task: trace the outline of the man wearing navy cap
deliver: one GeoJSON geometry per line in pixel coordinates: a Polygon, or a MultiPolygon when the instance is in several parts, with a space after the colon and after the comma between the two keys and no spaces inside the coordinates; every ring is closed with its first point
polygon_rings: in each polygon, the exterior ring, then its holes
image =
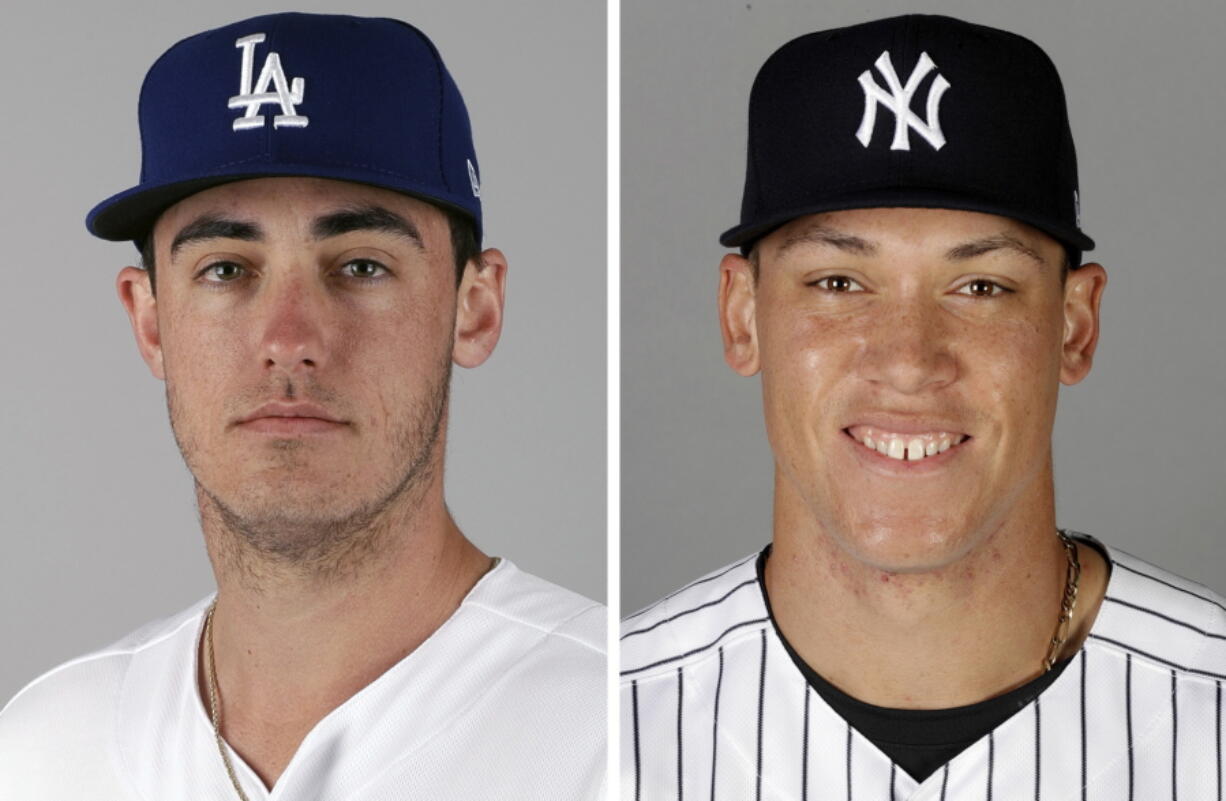
{"type": "Polygon", "coordinates": [[[145,269],[124,268],[116,282],[143,359],[165,384],[173,433],[191,473],[218,593],[193,607],[46,674],[17,695],[0,714],[0,797],[7,799],[431,799],[604,797],[604,608],[481,552],[460,532],[443,502],[444,449],[451,364],[478,366],[500,338],[506,262],[497,249],[482,250],[479,171],[463,100],[431,42],[417,29],[395,20],[277,13],[183,39],[150,68],[139,99],[143,160],[140,183],[94,207],[86,224],[100,238],[137,243],[145,269]]]}
{"type": "Polygon", "coordinates": [[[1221,798],[1224,601],[1211,592],[1055,523],[1051,441],[1058,389],[1088,375],[1098,338],[1105,270],[1080,258],[1094,243],[1081,231],[1075,155],[1059,75],[1041,48],[1020,36],[944,17],[906,16],[802,36],[778,49],[759,71],[750,98],[747,170],[740,221],[720,241],[741,251],[723,258],[718,300],[725,359],[742,376],[761,375],[766,431],[776,461],[772,544],[695,582],[625,620],[621,639],[623,798],[912,799],[1221,798]]]}

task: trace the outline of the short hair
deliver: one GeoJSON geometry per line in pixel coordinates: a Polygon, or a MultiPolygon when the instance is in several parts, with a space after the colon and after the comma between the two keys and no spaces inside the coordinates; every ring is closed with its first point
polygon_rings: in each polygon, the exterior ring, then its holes
{"type": "MultiPolygon", "coordinates": [[[[454,257],[456,286],[459,287],[467,264],[477,258],[480,252],[480,246],[477,240],[475,223],[468,215],[450,208],[431,204],[446,216],[449,225],[451,242],[454,257]]],[[[156,258],[153,233],[151,228],[149,232],[138,245],[141,256],[141,266],[149,273],[151,292],[156,296],[156,258]]]]}

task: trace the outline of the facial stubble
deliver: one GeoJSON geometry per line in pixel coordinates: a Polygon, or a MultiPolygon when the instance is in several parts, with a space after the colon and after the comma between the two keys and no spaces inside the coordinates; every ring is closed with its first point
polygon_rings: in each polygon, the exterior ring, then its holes
{"type": "MultiPolygon", "coordinates": [[[[451,370],[450,350],[435,371],[425,391],[405,414],[391,422],[387,439],[398,446],[393,462],[399,469],[368,498],[352,506],[345,502],[360,494],[356,491],[341,492],[339,498],[319,498],[315,506],[301,501],[292,509],[277,505],[275,489],[261,502],[247,503],[235,492],[224,497],[202,480],[196,457],[200,449],[182,430],[174,381],[167,380],[167,403],[175,439],[195,481],[201,519],[206,530],[218,529],[216,558],[224,559],[231,567],[255,578],[262,564],[279,565],[321,578],[356,569],[385,547],[393,529],[411,519],[420,506],[440,464],[438,453],[448,405],[451,370]]],[[[327,400],[328,393],[308,382],[285,379],[282,388],[285,397],[305,396],[317,400],[327,400]]],[[[301,441],[289,439],[273,443],[286,465],[311,458],[301,441]]]]}

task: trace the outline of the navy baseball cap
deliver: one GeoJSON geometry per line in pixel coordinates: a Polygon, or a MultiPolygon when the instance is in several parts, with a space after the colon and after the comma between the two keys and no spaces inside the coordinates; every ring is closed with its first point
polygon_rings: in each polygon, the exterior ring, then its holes
{"type": "Polygon", "coordinates": [[[141,89],[138,112],[143,164],[138,185],[104,200],[89,212],[86,224],[91,233],[107,240],[142,242],[163,210],[194,193],[229,182],[259,177],[306,176],[352,181],[405,193],[462,213],[473,220],[479,243],[482,222],[477,162],[466,107],[436,48],[422,32],[399,20],[332,15],[285,13],[261,16],[195,35],[172,46],[151,66],[141,89]]]}
{"type": "Polygon", "coordinates": [[[1076,159],[1061,82],[1053,63],[1037,45],[1022,36],[942,16],[908,15],[802,36],[781,47],[766,61],[755,79],[750,98],[747,168],[740,223],[720,236],[721,244],[748,252],[755,241],[794,218],[818,212],[875,207],[927,207],[977,211],[1009,217],[1030,224],[1065,245],[1075,258],[1095,245],[1080,229],[1076,159]]]}

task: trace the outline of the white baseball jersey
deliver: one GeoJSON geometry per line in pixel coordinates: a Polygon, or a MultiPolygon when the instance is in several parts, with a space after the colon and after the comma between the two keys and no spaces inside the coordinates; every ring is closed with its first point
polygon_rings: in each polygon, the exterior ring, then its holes
{"type": "Polygon", "coordinates": [[[628,801],[744,801],[762,799],[868,801],[1216,801],[1222,799],[1222,681],[1226,676],[1226,606],[1214,593],[1121,552],[1109,550],[1112,569],[1105,600],[1086,643],[1059,677],[1026,706],[919,784],[845,721],[808,685],[770,620],[752,556],[694,582],[624,622],[622,638],[622,797],[628,801]]]}
{"type": "MultiPolygon", "coordinates": [[[[480,580],[450,619],[416,650],[324,718],[311,730],[270,792],[234,751],[229,752],[240,782],[251,801],[370,801],[508,799],[604,799],[606,710],[605,608],[520,570],[504,559],[480,580]]],[[[178,616],[154,624],[101,651],[70,662],[41,677],[16,696],[0,714],[0,799],[7,801],[221,801],[237,798],[220,756],[206,707],[197,690],[195,664],[208,598],[178,616]]]]}

